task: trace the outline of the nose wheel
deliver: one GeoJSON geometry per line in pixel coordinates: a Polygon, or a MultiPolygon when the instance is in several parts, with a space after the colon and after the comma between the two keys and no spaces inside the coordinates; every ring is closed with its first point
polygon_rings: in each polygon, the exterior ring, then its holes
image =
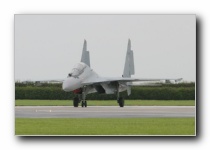
{"type": "Polygon", "coordinates": [[[87,101],[82,101],[81,104],[82,107],[87,107],[87,101]]]}
{"type": "Polygon", "coordinates": [[[80,97],[76,97],[73,99],[73,103],[74,107],[78,107],[80,102],[81,102],[81,106],[83,107],[87,107],[87,101],[86,100],[82,100],[78,98],[80,97]]]}
{"type": "Polygon", "coordinates": [[[74,107],[78,107],[80,102],[81,102],[81,106],[83,107],[87,107],[86,95],[87,93],[86,94],[86,89],[87,88],[83,87],[82,93],[78,95],[73,99],[73,103],[74,107]]]}

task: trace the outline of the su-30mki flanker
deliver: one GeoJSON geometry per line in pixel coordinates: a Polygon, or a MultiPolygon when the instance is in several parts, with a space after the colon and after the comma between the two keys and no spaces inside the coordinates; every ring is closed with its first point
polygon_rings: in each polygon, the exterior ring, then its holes
{"type": "Polygon", "coordinates": [[[118,103],[120,107],[124,107],[124,98],[120,96],[120,92],[127,90],[127,94],[130,95],[131,93],[131,86],[151,85],[155,84],[172,83],[177,83],[182,80],[182,78],[174,79],[149,79],[131,78],[131,75],[134,75],[135,71],[134,66],[134,61],[133,52],[131,49],[131,42],[129,38],[127,49],[125,61],[124,69],[122,77],[103,77],[98,75],[90,66],[90,62],[89,51],[87,51],[87,43],[85,39],[84,41],[83,50],[81,60],[81,62],[77,63],[70,73],[69,73],[67,77],[63,82],[62,87],[64,91],[68,92],[72,91],[74,92],[76,96],[74,97],[73,102],[74,107],[78,107],[80,102],[82,107],[87,107],[86,95],[92,93],[99,92],[97,93],[116,94],[116,98],[118,103]]]}

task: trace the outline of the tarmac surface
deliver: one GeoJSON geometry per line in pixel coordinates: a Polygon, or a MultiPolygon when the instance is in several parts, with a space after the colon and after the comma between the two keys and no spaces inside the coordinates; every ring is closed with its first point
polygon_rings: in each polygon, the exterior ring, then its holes
{"type": "Polygon", "coordinates": [[[89,106],[85,108],[79,107],[75,108],[71,106],[16,106],[15,109],[15,117],[18,118],[149,118],[154,117],[152,118],[169,117],[195,117],[196,113],[195,106],[125,106],[122,108],[118,106],[89,106]]]}

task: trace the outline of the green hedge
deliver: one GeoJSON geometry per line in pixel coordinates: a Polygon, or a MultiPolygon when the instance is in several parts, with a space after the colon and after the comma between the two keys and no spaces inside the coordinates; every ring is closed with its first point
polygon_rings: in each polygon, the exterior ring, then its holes
{"type": "MultiPolygon", "coordinates": [[[[126,91],[119,94],[122,96],[126,99],[137,99],[158,100],[194,100],[195,98],[195,87],[191,86],[169,87],[165,86],[162,86],[158,87],[132,87],[132,91],[130,96],[127,96],[127,92],[126,91]]],[[[44,99],[57,100],[61,99],[64,100],[73,99],[74,95],[72,92],[64,92],[60,86],[48,86],[50,87],[44,86],[18,86],[16,87],[15,88],[15,99],[44,99]]],[[[87,99],[95,100],[104,99],[109,100],[116,99],[116,94],[99,94],[95,93],[93,94],[89,94],[87,95],[87,99]]]]}

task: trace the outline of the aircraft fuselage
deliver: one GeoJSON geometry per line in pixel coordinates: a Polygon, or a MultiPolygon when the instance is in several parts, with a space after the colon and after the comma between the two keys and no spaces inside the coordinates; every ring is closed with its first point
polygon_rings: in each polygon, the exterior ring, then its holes
{"type": "Polygon", "coordinates": [[[73,68],[71,73],[69,73],[67,78],[63,81],[62,88],[63,90],[67,92],[73,91],[77,92],[75,91],[79,89],[82,87],[82,82],[86,81],[92,78],[98,78],[98,74],[95,72],[88,66],[84,63],[81,62],[75,65],[76,67],[73,68]]]}

